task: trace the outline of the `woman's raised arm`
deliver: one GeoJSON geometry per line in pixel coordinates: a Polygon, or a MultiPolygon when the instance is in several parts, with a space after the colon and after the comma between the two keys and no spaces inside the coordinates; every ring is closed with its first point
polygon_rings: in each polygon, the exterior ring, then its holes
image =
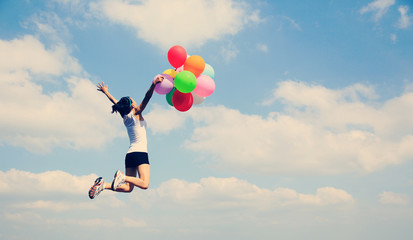
{"type": "Polygon", "coordinates": [[[156,79],[153,82],[145,95],[144,99],[143,100],[139,106],[138,105],[138,110],[137,114],[141,114],[142,112],[146,107],[153,94],[155,87],[158,83],[161,83],[164,79],[164,77],[160,75],[158,75],[156,79]]]}
{"type": "Polygon", "coordinates": [[[100,82],[102,83],[98,83],[97,87],[99,88],[96,90],[103,92],[113,104],[116,104],[118,101],[109,93],[108,89],[108,85],[105,85],[104,82],[100,82]]]}

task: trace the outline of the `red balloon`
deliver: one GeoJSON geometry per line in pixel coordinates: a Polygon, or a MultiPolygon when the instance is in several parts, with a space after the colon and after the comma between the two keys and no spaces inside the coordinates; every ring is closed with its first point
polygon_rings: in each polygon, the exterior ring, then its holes
{"type": "Polygon", "coordinates": [[[187,58],[187,54],[186,50],[182,47],[178,45],[174,45],[176,46],[171,47],[168,52],[168,60],[171,65],[176,68],[177,68],[183,65],[185,62],[187,58]]]}
{"type": "Polygon", "coordinates": [[[192,106],[193,104],[193,97],[191,93],[184,93],[180,92],[177,90],[175,90],[174,94],[173,92],[172,100],[173,106],[178,110],[182,112],[188,111],[192,106]]]}

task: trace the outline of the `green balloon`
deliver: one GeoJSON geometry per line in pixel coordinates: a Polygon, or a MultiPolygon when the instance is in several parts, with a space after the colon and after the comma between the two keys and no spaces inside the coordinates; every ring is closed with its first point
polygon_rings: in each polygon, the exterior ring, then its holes
{"type": "Polygon", "coordinates": [[[173,106],[172,98],[173,96],[174,91],[175,93],[176,88],[174,88],[167,94],[166,95],[166,99],[169,105],[173,106]]]}
{"type": "Polygon", "coordinates": [[[188,71],[180,71],[175,77],[174,81],[176,89],[183,93],[187,93],[191,92],[195,89],[197,81],[195,76],[192,72],[188,71]]]}

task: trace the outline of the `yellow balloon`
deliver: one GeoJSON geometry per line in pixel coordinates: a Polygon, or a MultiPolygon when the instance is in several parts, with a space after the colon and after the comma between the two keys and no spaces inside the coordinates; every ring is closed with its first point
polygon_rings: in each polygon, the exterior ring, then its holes
{"type": "Polygon", "coordinates": [[[163,74],[167,74],[171,76],[172,78],[176,78],[175,77],[177,73],[175,70],[171,69],[168,69],[164,71],[163,74]]]}

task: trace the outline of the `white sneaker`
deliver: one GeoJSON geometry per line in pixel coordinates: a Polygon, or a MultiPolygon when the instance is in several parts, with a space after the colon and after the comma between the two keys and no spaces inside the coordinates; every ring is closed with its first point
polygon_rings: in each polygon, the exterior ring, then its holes
{"type": "Polygon", "coordinates": [[[90,188],[89,193],[89,195],[90,199],[94,199],[97,196],[104,190],[105,184],[104,179],[103,181],[102,177],[100,177],[96,179],[94,185],[90,188]]]}
{"type": "Polygon", "coordinates": [[[113,190],[115,190],[121,185],[125,183],[125,174],[124,174],[119,170],[117,170],[114,176],[114,179],[112,185],[113,190]]]}

